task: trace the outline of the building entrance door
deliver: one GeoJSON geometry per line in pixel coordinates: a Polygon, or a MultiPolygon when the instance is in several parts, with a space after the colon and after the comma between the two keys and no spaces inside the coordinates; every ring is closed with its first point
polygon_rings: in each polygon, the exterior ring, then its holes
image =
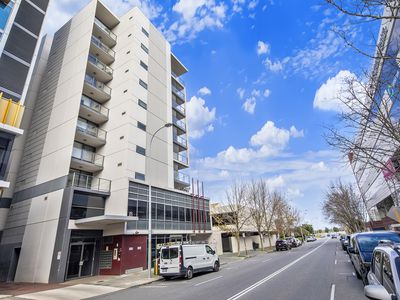
{"type": "Polygon", "coordinates": [[[71,279],[88,276],[92,276],[93,274],[94,253],[95,249],[95,243],[74,243],[70,245],[70,249],[68,261],[68,267],[66,279],[71,279]]]}

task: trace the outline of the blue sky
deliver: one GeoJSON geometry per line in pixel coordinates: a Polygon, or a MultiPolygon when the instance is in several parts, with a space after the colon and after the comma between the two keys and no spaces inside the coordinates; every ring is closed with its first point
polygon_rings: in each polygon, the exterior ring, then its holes
{"type": "MultiPolygon", "coordinates": [[[[344,77],[360,75],[361,71],[369,66],[370,62],[345,46],[343,42],[332,30],[333,26],[350,32],[353,40],[359,45],[366,47],[373,36],[378,32],[379,24],[355,25],[346,17],[339,14],[319,0],[300,1],[296,0],[171,0],[167,1],[115,0],[103,0],[117,15],[121,15],[135,5],[140,7],[172,44],[174,52],[190,71],[183,77],[187,89],[191,152],[191,175],[204,181],[206,193],[214,201],[224,201],[225,190],[233,180],[249,180],[261,177],[267,180],[271,188],[282,190],[296,207],[306,212],[304,219],[320,229],[329,224],[321,214],[321,203],[329,183],[339,178],[352,182],[351,172],[341,157],[328,147],[323,137],[324,127],[335,122],[335,114],[342,108],[334,96],[340,91],[344,77]]],[[[46,23],[46,31],[52,32],[64,23],[89,0],[53,0],[46,23]]]]}

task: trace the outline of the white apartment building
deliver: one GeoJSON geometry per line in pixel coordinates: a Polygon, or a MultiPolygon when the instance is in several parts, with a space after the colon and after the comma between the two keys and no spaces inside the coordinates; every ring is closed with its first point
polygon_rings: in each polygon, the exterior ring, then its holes
{"type": "Polygon", "coordinates": [[[147,267],[147,242],[149,211],[149,183],[152,187],[152,246],[154,258],[157,244],[192,239],[206,239],[211,233],[208,199],[190,194],[190,178],[181,171],[189,167],[186,115],[186,92],[180,76],[187,72],[186,68],[171,51],[170,45],[138,8],[134,8],[119,19],[101,1],[93,0],[55,33],[54,37],[44,37],[26,101],[34,107],[28,128],[13,192],[11,205],[0,246],[0,273],[3,280],[13,280],[17,282],[57,282],[92,275],[123,274],[131,269],[147,267]]]}

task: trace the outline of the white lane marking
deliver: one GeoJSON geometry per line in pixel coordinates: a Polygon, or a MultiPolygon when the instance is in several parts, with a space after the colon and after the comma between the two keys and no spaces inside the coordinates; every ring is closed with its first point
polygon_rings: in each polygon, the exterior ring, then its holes
{"type": "Polygon", "coordinates": [[[325,242],[320,245],[304,255],[292,262],[273,273],[257,282],[254,284],[243,290],[229,298],[226,300],[234,300],[238,299],[259,286],[268,281],[274,277],[292,266],[298,262],[311,254],[327,243],[330,240],[326,240],[325,242]]]}
{"type": "Polygon", "coordinates": [[[335,259],[335,265],[337,265],[337,259],[335,259]]]}
{"type": "Polygon", "coordinates": [[[331,289],[330,300],[334,300],[335,296],[335,284],[332,284],[331,289]]]}
{"type": "Polygon", "coordinates": [[[218,279],[222,278],[224,276],[219,276],[214,278],[213,278],[203,282],[195,284],[194,286],[199,286],[209,282],[211,282],[218,279]]]}
{"type": "Polygon", "coordinates": [[[264,263],[271,260],[273,258],[268,258],[270,259],[267,259],[261,262],[263,262],[264,263]]]}

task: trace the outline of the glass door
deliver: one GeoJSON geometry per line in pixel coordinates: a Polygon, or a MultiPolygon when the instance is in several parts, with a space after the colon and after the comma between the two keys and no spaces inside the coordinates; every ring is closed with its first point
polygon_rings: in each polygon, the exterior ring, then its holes
{"type": "Polygon", "coordinates": [[[78,243],[70,245],[70,250],[68,262],[68,267],[66,279],[71,279],[88,276],[93,276],[93,265],[94,259],[95,243],[78,243]]]}
{"type": "Polygon", "coordinates": [[[69,258],[67,275],[67,279],[79,278],[80,274],[80,264],[82,252],[83,245],[81,244],[79,245],[71,245],[70,248],[69,258]]]}

